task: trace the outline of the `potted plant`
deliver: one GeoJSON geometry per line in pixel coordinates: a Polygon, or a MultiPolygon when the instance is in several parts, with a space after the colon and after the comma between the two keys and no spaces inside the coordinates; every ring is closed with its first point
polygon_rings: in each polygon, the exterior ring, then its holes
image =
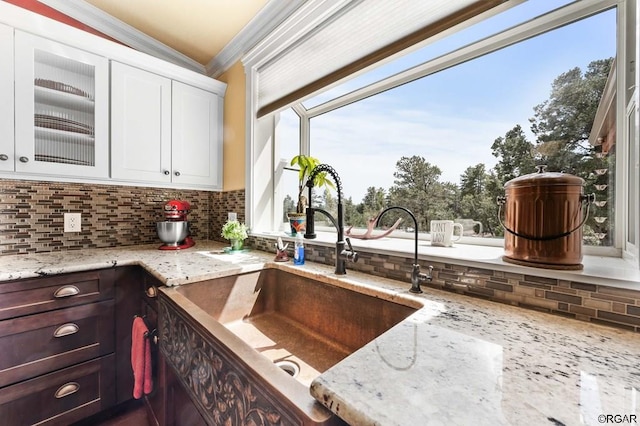
{"type": "MultiPolygon", "coordinates": [[[[296,166],[299,168],[299,182],[297,203],[295,212],[289,212],[287,215],[289,219],[292,235],[305,231],[306,227],[306,208],[308,205],[308,201],[304,194],[308,180],[312,172],[317,166],[321,164],[317,158],[301,154],[293,157],[289,165],[296,166]]],[[[327,174],[323,172],[316,175],[314,179],[314,187],[334,187],[334,183],[327,179],[327,174]]]]}
{"type": "Polygon", "coordinates": [[[247,227],[244,223],[241,223],[237,220],[227,220],[227,222],[223,225],[221,235],[224,238],[230,241],[231,245],[231,250],[236,251],[242,249],[244,240],[248,238],[247,227]]]}

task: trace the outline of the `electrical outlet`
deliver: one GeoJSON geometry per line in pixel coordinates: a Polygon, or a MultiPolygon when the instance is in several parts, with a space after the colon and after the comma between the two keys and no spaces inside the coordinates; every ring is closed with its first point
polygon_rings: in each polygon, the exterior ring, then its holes
{"type": "Polygon", "coordinates": [[[237,220],[237,214],[234,212],[228,212],[228,220],[237,220]]]}
{"type": "Polygon", "coordinates": [[[81,232],[81,213],[64,213],[64,232],[81,232]]]}

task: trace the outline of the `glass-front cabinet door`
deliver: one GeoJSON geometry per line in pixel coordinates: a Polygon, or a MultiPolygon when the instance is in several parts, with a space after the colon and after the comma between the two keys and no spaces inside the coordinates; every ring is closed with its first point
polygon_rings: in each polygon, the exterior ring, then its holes
{"type": "Polygon", "coordinates": [[[15,168],[17,172],[103,178],[108,177],[109,156],[108,141],[108,59],[46,39],[16,31],[15,38],[15,121],[16,125],[15,168]]]}

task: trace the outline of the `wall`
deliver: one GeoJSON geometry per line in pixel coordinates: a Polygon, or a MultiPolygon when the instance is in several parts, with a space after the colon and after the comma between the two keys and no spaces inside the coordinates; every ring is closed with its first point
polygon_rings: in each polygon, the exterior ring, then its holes
{"type": "Polygon", "coordinates": [[[188,217],[194,239],[210,239],[224,241],[219,234],[229,209],[238,212],[240,219],[244,221],[244,191],[215,192],[126,186],[10,180],[0,178],[0,255],[111,247],[141,244],[160,243],[155,230],[155,222],[163,220],[162,205],[170,199],[184,199],[191,203],[192,209],[188,217]],[[82,214],[82,233],[63,233],[63,216],[64,212],[78,212],[82,214]]]}
{"type": "Polygon", "coordinates": [[[217,79],[228,84],[225,96],[224,109],[224,173],[223,182],[225,191],[245,189],[245,156],[246,150],[245,135],[246,95],[245,84],[245,76],[243,64],[239,61],[217,79]]]}

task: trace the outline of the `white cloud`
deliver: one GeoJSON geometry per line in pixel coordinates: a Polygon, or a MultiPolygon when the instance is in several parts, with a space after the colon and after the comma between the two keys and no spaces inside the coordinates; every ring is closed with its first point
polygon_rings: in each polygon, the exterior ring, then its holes
{"type": "Polygon", "coordinates": [[[333,166],[340,175],[346,196],[352,196],[355,203],[359,202],[369,186],[388,188],[392,185],[396,162],[403,156],[419,155],[442,170],[441,180],[458,183],[460,175],[467,167],[483,162],[489,168],[495,166],[496,158],[491,155],[490,147],[494,140],[513,127],[513,123],[488,119],[484,117],[469,117],[442,115],[435,108],[428,111],[400,108],[387,100],[379,99],[374,102],[359,103],[313,119],[311,123],[312,154],[333,166]]]}

